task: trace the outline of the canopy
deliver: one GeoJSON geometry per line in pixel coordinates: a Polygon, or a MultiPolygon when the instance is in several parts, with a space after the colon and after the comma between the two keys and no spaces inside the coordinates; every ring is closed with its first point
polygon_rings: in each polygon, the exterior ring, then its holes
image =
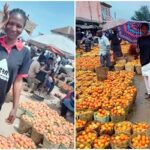
{"type": "Polygon", "coordinates": [[[123,24],[127,22],[126,20],[120,19],[118,20],[107,21],[106,24],[103,25],[103,31],[105,31],[111,29],[112,29],[123,24]]]}
{"type": "Polygon", "coordinates": [[[50,50],[53,52],[59,51],[59,55],[64,54],[67,58],[74,59],[75,51],[75,45],[73,41],[68,38],[61,35],[56,34],[54,33],[50,33],[52,34],[45,35],[41,35],[34,38],[32,38],[29,40],[29,44],[30,43],[38,47],[50,50]]]}
{"type": "Polygon", "coordinates": [[[61,28],[59,28],[51,30],[51,32],[60,34],[70,37],[74,37],[74,31],[73,27],[69,26],[61,28]]]}

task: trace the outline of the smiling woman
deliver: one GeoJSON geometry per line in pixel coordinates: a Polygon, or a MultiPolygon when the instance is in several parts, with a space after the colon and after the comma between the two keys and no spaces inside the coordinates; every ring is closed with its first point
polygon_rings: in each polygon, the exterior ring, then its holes
{"type": "Polygon", "coordinates": [[[26,24],[27,18],[27,17],[24,11],[20,9],[14,9],[9,12],[8,11],[8,6],[6,3],[4,6],[4,16],[3,20],[0,24],[0,27],[4,29],[6,35],[0,37],[0,70],[5,70],[0,72],[0,108],[1,108],[5,100],[5,98],[12,85],[13,85],[13,106],[8,118],[6,119],[7,123],[13,123],[16,117],[16,113],[19,101],[19,99],[22,87],[22,79],[23,77],[27,77],[28,71],[30,64],[30,56],[29,52],[26,48],[25,49],[21,40],[18,40],[18,37],[22,32],[26,24]]]}

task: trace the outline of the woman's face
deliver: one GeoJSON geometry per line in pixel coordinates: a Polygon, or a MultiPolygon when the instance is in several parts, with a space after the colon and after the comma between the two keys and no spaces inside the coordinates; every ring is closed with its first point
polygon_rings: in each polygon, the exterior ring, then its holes
{"type": "Polygon", "coordinates": [[[22,15],[15,13],[13,14],[11,14],[9,18],[9,20],[5,27],[5,31],[7,35],[10,39],[17,39],[17,38],[22,32],[24,28],[25,21],[23,17],[22,16],[22,15]]]}
{"type": "Polygon", "coordinates": [[[148,33],[148,28],[146,26],[142,26],[141,30],[142,34],[143,35],[147,35],[148,33]]]}

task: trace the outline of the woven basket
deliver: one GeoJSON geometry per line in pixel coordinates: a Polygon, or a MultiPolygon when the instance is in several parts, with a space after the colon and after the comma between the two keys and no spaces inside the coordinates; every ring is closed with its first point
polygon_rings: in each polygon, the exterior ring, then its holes
{"type": "Polygon", "coordinates": [[[75,145],[73,141],[72,144],[71,142],[69,148],[72,149],[76,148],[75,147],[75,145]]]}
{"type": "Polygon", "coordinates": [[[99,133],[100,135],[105,134],[112,136],[114,133],[114,126],[112,129],[108,131],[109,130],[102,131],[100,127],[99,129],[99,133]]]}
{"type": "MultiPolygon", "coordinates": [[[[86,130],[87,129],[89,125],[91,125],[92,122],[97,123],[99,122],[96,121],[93,121],[89,122],[85,125],[84,130],[86,130]]],[[[101,123],[99,123],[98,127],[95,128],[90,131],[94,131],[98,132],[101,125],[101,123]]]]}
{"type": "MultiPolygon", "coordinates": [[[[129,145],[130,138],[129,140],[123,143],[119,143],[115,144],[111,142],[111,145],[112,149],[128,149],[129,145]]],[[[120,134],[116,134],[112,136],[118,135],[120,134]]],[[[130,137],[130,135],[126,134],[127,135],[130,137]]]]}
{"type": "MultiPolygon", "coordinates": [[[[115,132],[115,134],[125,133],[126,134],[131,135],[132,126],[127,130],[122,131],[118,131],[116,127],[117,123],[114,128],[115,132]]],[[[128,123],[131,125],[132,125],[130,122],[128,123]]],[[[128,122],[127,120],[126,122],[128,122]]]]}
{"type": "Polygon", "coordinates": [[[30,117],[33,117],[33,113],[29,111],[27,111],[24,113],[30,117]]]}
{"type": "Polygon", "coordinates": [[[139,75],[141,75],[142,74],[141,67],[142,66],[135,66],[136,73],[139,75]]]}
{"type": "MultiPolygon", "coordinates": [[[[86,143],[86,147],[87,145],[86,149],[92,149],[91,143],[86,143]]],[[[76,145],[76,149],[79,149],[79,145],[84,143],[81,143],[77,142],[76,145]]]]}
{"type": "Polygon", "coordinates": [[[130,62],[134,60],[136,58],[134,56],[130,55],[127,56],[127,61],[130,62]]]}
{"type": "Polygon", "coordinates": [[[38,145],[38,144],[42,143],[44,136],[40,133],[33,127],[32,128],[31,138],[34,142],[34,143],[38,145]]]}
{"type": "Polygon", "coordinates": [[[124,58],[120,58],[120,60],[118,60],[117,59],[116,64],[124,64],[125,66],[126,62],[126,59],[124,58]]]}
{"type": "Polygon", "coordinates": [[[18,108],[17,111],[16,116],[17,118],[21,118],[21,116],[25,114],[26,111],[24,109],[18,108]]]}
{"type": "Polygon", "coordinates": [[[44,135],[43,144],[43,148],[46,149],[58,149],[59,147],[59,145],[55,144],[54,144],[48,140],[47,139],[44,135]]]}
{"type": "MultiPolygon", "coordinates": [[[[150,135],[149,134],[149,129],[144,131],[134,131],[132,128],[132,131],[133,135],[142,134],[150,135]]],[[[135,122],[135,124],[136,124],[136,123],[135,122]]]]}
{"type": "Polygon", "coordinates": [[[125,66],[123,65],[119,66],[113,66],[115,67],[115,71],[120,71],[125,69],[125,66]]]}
{"type": "Polygon", "coordinates": [[[95,69],[98,81],[102,81],[107,79],[108,69],[107,67],[96,67],[95,69]]]}
{"type": "MultiPolygon", "coordinates": [[[[111,147],[110,140],[109,143],[106,145],[102,147],[98,147],[98,149],[110,149],[111,147]]],[[[106,134],[107,135],[104,134],[101,136],[105,136],[103,135],[110,137],[110,136],[106,134]]],[[[92,145],[94,150],[95,149],[97,148],[94,148],[93,143],[92,145]]],[[[98,136],[98,138],[99,138],[99,137],[98,136]]]]}
{"type": "Polygon", "coordinates": [[[129,65],[125,65],[125,70],[127,71],[134,72],[134,66],[130,65],[129,67],[129,65]]]}
{"type": "Polygon", "coordinates": [[[94,120],[102,123],[109,122],[110,118],[110,116],[101,117],[97,116],[97,112],[95,112],[94,115],[94,120]]]}
{"type": "Polygon", "coordinates": [[[85,114],[86,111],[82,112],[79,114],[79,119],[87,121],[89,121],[93,120],[93,114],[94,112],[93,111],[89,111],[86,113],[85,114]]]}
{"type": "Polygon", "coordinates": [[[115,123],[122,122],[120,121],[125,121],[126,118],[126,114],[119,116],[111,116],[111,121],[115,123]]]}
{"type": "Polygon", "coordinates": [[[28,132],[32,127],[32,125],[28,122],[25,120],[21,118],[20,121],[18,131],[21,135],[22,134],[28,132]]]}
{"type": "MultiPolygon", "coordinates": [[[[136,137],[138,134],[134,135],[132,135],[129,142],[129,145],[131,149],[141,149],[141,148],[135,147],[133,146],[131,142],[132,138],[136,137]]],[[[150,149],[150,145],[149,143],[148,147],[143,148],[144,149],[150,149]]],[[[141,134],[139,135],[143,135],[145,134],[141,134]]]]}
{"type": "Polygon", "coordinates": [[[59,147],[59,149],[69,149],[69,147],[70,145],[65,146],[64,144],[60,144],[59,147]]]}

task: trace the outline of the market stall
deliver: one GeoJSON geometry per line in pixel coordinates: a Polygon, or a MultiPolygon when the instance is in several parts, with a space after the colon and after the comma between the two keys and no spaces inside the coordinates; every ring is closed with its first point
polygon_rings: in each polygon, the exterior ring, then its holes
{"type": "MultiPolygon", "coordinates": [[[[122,41],[121,45],[123,57],[115,61],[114,71],[109,71],[107,75],[107,79],[102,81],[98,81],[96,70],[97,67],[100,66],[100,61],[98,55],[98,48],[94,48],[93,48],[91,52],[85,52],[81,49],[77,50],[78,54],[77,60],[76,87],[76,96],[77,100],[76,107],[77,110],[76,115],[76,148],[83,149],[104,149],[108,148],[117,149],[115,148],[124,149],[130,148],[135,149],[150,148],[149,125],[149,119],[144,118],[142,119],[138,112],[139,118],[136,114],[136,119],[132,118],[131,120],[131,114],[136,112],[133,112],[136,107],[140,108],[139,104],[137,94],[139,91],[137,84],[137,82],[135,87],[135,78],[140,76],[141,72],[141,67],[139,59],[130,54],[130,50],[131,44],[122,41]],[[97,49],[97,55],[95,55],[96,49],[97,49]]],[[[147,105],[143,102],[144,103],[143,108],[147,105]]]]}

